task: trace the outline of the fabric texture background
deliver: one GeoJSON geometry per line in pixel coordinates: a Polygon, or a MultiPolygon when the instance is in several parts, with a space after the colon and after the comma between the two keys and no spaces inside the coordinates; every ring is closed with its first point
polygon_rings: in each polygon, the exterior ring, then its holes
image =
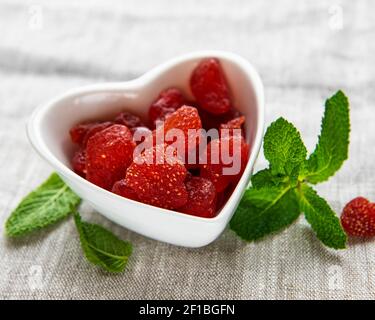
{"type": "MultiPolygon", "coordinates": [[[[45,1],[0,0],[0,174],[0,299],[170,299],[375,299],[375,241],[351,241],[347,250],[337,252],[323,247],[303,218],[285,231],[256,243],[245,244],[228,229],[211,245],[198,249],[186,249],[151,240],[124,229],[107,220],[84,203],[81,210],[84,219],[102,224],[124,239],[134,242],[134,252],[124,274],[110,275],[89,264],[83,256],[72,218],[25,239],[9,240],[4,237],[4,222],[21,198],[44,180],[52,170],[31,148],[24,129],[28,117],[37,105],[70,88],[102,81],[128,80],[137,77],[152,67],[176,55],[199,49],[221,49],[235,52],[250,60],[258,69],[265,84],[267,125],[281,115],[298,127],[309,150],[313,150],[319,132],[324,100],[338,89],[343,89],[350,98],[352,124],[350,158],[335,177],[316,188],[339,214],[346,202],[359,195],[375,200],[374,148],[375,142],[375,77],[375,21],[373,17],[374,1],[245,1],[148,1],[144,0],[124,1],[45,1]]],[[[261,155],[254,170],[262,169],[267,164],[261,155]]]]}

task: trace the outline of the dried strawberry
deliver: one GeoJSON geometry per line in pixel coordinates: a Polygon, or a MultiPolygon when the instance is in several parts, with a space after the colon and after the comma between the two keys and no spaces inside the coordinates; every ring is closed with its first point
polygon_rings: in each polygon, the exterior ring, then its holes
{"type": "Polygon", "coordinates": [[[227,202],[231,196],[236,186],[235,184],[231,184],[223,191],[217,194],[216,209],[216,211],[219,211],[227,202]]]}
{"type": "Polygon", "coordinates": [[[125,111],[121,112],[115,117],[114,123],[121,124],[126,126],[130,129],[132,129],[136,127],[143,127],[144,125],[139,117],[129,112],[125,111]]]}
{"type": "Polygon", "coordinates": [[[156,126],[156,122],[165,120],[166,116],[174,112],[185,103],[185,99],[181,91],[175,88],[170,88],[161,92],[157,99],[152,103],[149,109],[149,117],[150,121],[154,129],[156,126]]]}
{"type": "Polygon", "coordinates": [[[216,208],[217,211],[221,209],[224,205],[228,199],[225,191],[217,193],[216,208]]]}
{"type": "Polygon", "coordinates": [[[229,111],[224,114],[219,115],[215,115],[199,107],[197,107],[201,119],[203,128],[206,130],[213,129],[211,128],[219,129],[221,125],[221,124],[226,123],[232,120],[241,116],[241,113],[237,110],[235,108],[231,108],[229,111]]]}
{"type": "Polygon", "coordinates": [[[188,171],[187,171],[185,179],[185,182],[189,181],[194,175],[190,170],[188,171]]]}
{"type": "Polygon", "coordinates": [[[152,135],[152,131],[148,128],[143,126],[139,127],[136,127],[131,129],[131,131],[133,135],[133,140],[134,140],[136,144],[138,144],[142,142],[148,137],[152,135]]]}
{"type": "Polygon", "coordinates": [[[245,122],[245,118],[244,116],[240,116],[220,125],[220,128],[223,129],[241,129],[243,125],[245,122]]]}
{"type": "Polygon", "coordinates": [[[215,216],[216,204],[216,192],[215,187],[211,181],[207,179],[199,177],[192,177],[185,183],[188,194],[188,199],[186,204],[182,207],[177,210],[179,211],[188,214],[201,217],[210,218],[215,216]]]}
{"type": "Polygon", "coordinates": [[[72,159],[72,166],[74,171],[81,176],[84,177],[86,176],[86,153],[85,149],[81,149],[77,151],[76,151],[72,159]]]}
{"type": "Polygon", "coordinates": [[[153,131],[154,144],[159,142],[164,134],[164,140],[166,144],[170,144],[174,143],[174,146],[185,153],[179,155],[184,162],[187,158],[188,153],[195,152],[195,149],[200,140],[201,136],[200,132],[201,126],[201,121],[196,108],[188,106],[183,106],[173,113],[167,116],[163,126],[159,126],[158,128],[153,131]],[[173,129],[181,130],[184,134],[185,146],[181,146],[176,142],[181,140],[176,140],[172,135],[173,131],[169,131],[173,129]],[[173,141],[169,140],[173,138],[173,141]]]}
{"type": "Polygon", "coordinates": [[[193,107],[187,106],[183,106],[167,117],[164,123],[164,129],[166,133],[171,129],[179,129],[183,131],[186,135],[189,129],[202,129],[201,122],[197,109],[193,107]]]}
{"type": "MultiPolygon", "coordinates": [[[[183,106],[173,113],[168,116],[164,123],[164,131],[166,135],[170,129],[178,129],[183,131],[185,138],[186,146],[189,146],[189,149],[186,148],[187,153],[188,152],[194,149],[199,141],[192,135],[189,136],[189,129],[192,134],[195,130],[197,131],[202,129],[202,125],[197,109],[193,107],[187,106],[183,106]]],[[[167,144],[172,142],[165,141],[167,144]]]]}
{"type": "Polygon", "coordinates": [[[81,123],[74,126],[69,131],[72,142],[77,144],[81,145],[85,136],[90,128],[93,126],[98,124],[100,122],[92,122],[88,123],[81,123]]]}
{"type": "Polygon", "coordinates": [[[240,116],[240,117],[233,119],[227,122],[220,125],[220,135],[227,134],[231,135],[236,134],[236,133],[234,129],[238,129],[240,130],[240,134],[244,136],[243,124],[245,123],[245,118],[244,116],[240,116]]]}
{"type": "Polygon", "coordinates": [[[351,236],[362,237],[375,237],[375,203],[371,203],[366,199],[362,197],[357,197],[349,202],[344,208],[341,217],[341,222],[343,227],[347,234],[351,236]]]}
{"type": "Polygon", "coordinates": [[[101,122],[93,124],[92,125],[88,130],[84,137],[82,142],[82,146],[86,146],[89,139],[97,133],[103,130],[108,128],[114,124],[113,122],[109,121],[104,121],[106,122],[101,122]]]}
{"type": "Polygon", "coordinates": [[[215,58],[208,58],[201,61],[197,67],[193,71],[190,81],[191,90],[199,105],[207,111],[213,114],[223,114],[230,111],[231,105],[228,86],[222,69],[219,60],[215,58]]]}
{"type": "Polygon", "coordinates": [[[132,163],[127,170],[125,180],[126,185],[133,190],[141,202],[163,208],[170,209],[175,209],[184,205],[187,201],[188,196],[184,182],[188,171],[180,161],[173,159],[169,159],[165,151],[166,145],[158,145],[148,149],[134,159],[132,163]]]}
{"type": "Polygon", "coordinates": [[[132,139],[132,135],[129,129],[125,126],[116,124],[93,135],[87,142],[86,154],[87,160],[86,159],[87,180],[105,189],[110,190],[115,182],[123,178],[124,178],[127,167],[131,164],[133,156],[133,151],[135,147],[135,143],[132,139]]]}
{"type": "Polygon", "coordinates": [[[112,190],[113,193],[117,194],[126,198],[134,200],[139,201],[139,200],[136,194],[132,189],[127,186],[125,179],[123,179],[118,181],[113,185],[112,190]]]}
{"type": "Polygon", "coordinates": [[[113,122],[108,121],[102,122],[97,121],[95,122],[86,122],[78,124],[72,127],[69,132],[72,142],[78,144],[82,146],[86,145],[88,139],[96,133],[113,125],[113,122]]]}
{"type": "Polygon", "coordinates": [[[247,163],[249,151],[249,147],[242,136],[226,136],[211,141],[208,145],[203,159],[207,158],[207,164],[203,164],[201,170],[201,176],[209,179],[214,183],[217,192],[221,192],[230,184],[236,184],[241,177],[247,163]],[[226,156],[233,157],[232,162],[226,161],[222,161],[226,156]],[[234,173],[228,172],[222,172],[226,168],[233,168],[234,173]],[[239,172],[235,172],[235,168],[239,169],[239,172]]]}

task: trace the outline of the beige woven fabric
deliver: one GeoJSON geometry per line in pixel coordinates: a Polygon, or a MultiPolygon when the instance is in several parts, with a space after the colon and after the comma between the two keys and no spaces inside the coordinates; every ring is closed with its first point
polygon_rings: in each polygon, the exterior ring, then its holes
{"type": "MultiPolygon", "coordinates": [[[[280,116],[286,117],[300,129],[309,150],[313,149],[318,134],[324,99],[339,88],[344,89],[352,103],[352,126],[350,159],[333,179],[317,187],[320,194],[326,197],[336,211],[340,212],[347,201],[360,194],[375,200],[374,150],[375,140],[375,95],[374,86],[375,26],[373,1],[281,1],[244,0],[236,1],[128,1],[40,1],[35,5],[19,0],[1,0],[0,5],[0,164],[0,298],[7,299],[134,299],[138,298],[217,299],[360,299],[375,299],[375,242],[352,241],[347,250],[336,252],[323,247],[302,218],[286,231],[254,244],[244,244],[228,229],[214,244],[198,249],[186,249],[147,239],[113,224],[84,204],[82,210],[85,219],[103,224],[121,237],[133,242],[135,249],[125,273],[118,275],[109,275],[88,264],[82,254],[75,228],[71,219],[29,238],[12,241],[3,238],[5,220],[23,196],[45,179],[52,170],[32,149],[25,136],[24,125],[32,110],[39,104],[69,88],[100,81],[125,80],[136,77],[155,65],[178,54],[200,49],[223,49],[236,52],[253,62],[264,80],[266,95],[266,123],[280,116]]],[[[265,158],[260,157],[255,170],[265,167],[265,158]]]]}

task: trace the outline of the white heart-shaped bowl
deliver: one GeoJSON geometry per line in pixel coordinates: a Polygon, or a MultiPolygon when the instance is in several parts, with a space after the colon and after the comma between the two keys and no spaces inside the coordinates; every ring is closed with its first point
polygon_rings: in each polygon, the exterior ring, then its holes
{"type": "Polygon", "coordinates": [[[38,153],[50,163],[67,185],[83,199],[88,202],[100,213],[109,219],[122,226],[148,237],[176,245],[191,247],[199,247],[209,244],[219,236],[226,226],[234,212],[249,181],[262,141],[264,122],[264,98],[263,85],[257,72],[249,62],[236,54],[220,51],[200,51],[181,56],[156,67],[142,76],[132,81],[91,85],[72,90],[38,107],[32,115],[28,123],[27,130],[30,141],[38,153]],[[159,208],[124,198],[101,188],[82,178],[71,170],[70,160],[75,147],[70,141],[69,130],[73,125],[86,120],[105,119],[123,110],[134,112],[145,119],[150,105],[162,90],[171,87],[178,87],[188,98],[193,99],[189,86],[189,79],[192,71],[202,58],[215,57],[220,60],[230,86],[235,107],[245,115],[247,139],[251,147],[250,157],[242,177],[228,201],[215,218],[202,218],[159,208]]]}

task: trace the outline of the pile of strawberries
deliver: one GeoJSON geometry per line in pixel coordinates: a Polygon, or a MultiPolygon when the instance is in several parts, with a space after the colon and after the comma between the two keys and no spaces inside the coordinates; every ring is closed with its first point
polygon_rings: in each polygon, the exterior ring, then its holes
{"type": "MultiPolygon", "coordinates": [[[[154,140],[152,146],[133,159],[133,152],[138,142],[132,139],[136,132],[141,133],[148,138],[154,138],[161,128],[166,132],[170,129],[181,129],[187,139],[187,129],[243,129],[245,118],[234,107],[231,101],[229,88],[219,60],[211,57],[201,61],[193,71],[190,80],[190,85],[195,101],[187,101],[182,92],[176,88],[169,88],[163,91],[150,106],[148,124],[143,123],[138,116],[125,111],[120,113],[111,121],[98,121],[81,123],[70,129],[71,140],[80,147],[72,159],[72,166],[75,172],[94,184],[124,197],[159,207],[207,218],[213,217],[228,198],[239,180],[246,165],[249,154],[249,146],[241,135],[229,134],[225,135],[219,134],[218,138],[210,141],[204,151],[207,156],[208,163],[191,165],[184,161],[168,161],[167,142],[158,145],[154,140]],[[213,152],[229,147],[228,154],[240,156],[241,162],[240,172],[233,175],[223,175],[223,167],[231,166],[220,159],[219,164],[210,161],[213,152]],[[163,163],[139,161],[143,158],[155,158],[158,152],[166,158],[163,163]]],[[[192,146],[186,143],[186,154],[198,151],[199,140],[192,146]]]]}

